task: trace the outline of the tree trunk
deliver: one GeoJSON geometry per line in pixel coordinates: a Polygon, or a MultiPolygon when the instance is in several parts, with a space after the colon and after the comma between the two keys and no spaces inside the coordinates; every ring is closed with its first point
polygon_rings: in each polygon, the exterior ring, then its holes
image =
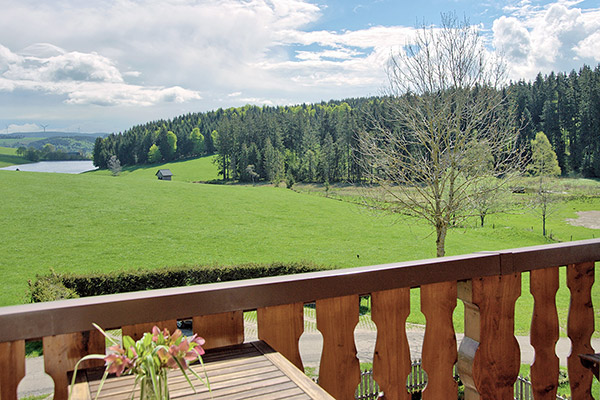
{"type": "Polygon", "coordinates": [[[436,226],[436,235],[437,233],[436,242],[436,252],[437,252],[436,256],[439,257],[443,257],[445,254],[445,241],[447,230],[447,225],[446,225],[442,223],[438,223],[436,226]]]}
{"type": "Polygon", "coordinates": [[[542,216],[543,224],[543,236],[546,237],[546,216],[545,212],[542,216]]]}

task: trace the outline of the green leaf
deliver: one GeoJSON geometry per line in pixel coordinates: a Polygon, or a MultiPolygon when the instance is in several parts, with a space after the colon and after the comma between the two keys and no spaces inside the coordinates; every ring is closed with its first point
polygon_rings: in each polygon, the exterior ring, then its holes
{"type": "Polygon", "coordinates": [[[91,324],[94,326],[111,344],[112,345],[118,345],[120,344],[118,340],[118,339],[113,336],[108,334],[98,325],[94,323],[91,324]]]}
{"type": "Polygon", "coordinates": [[[81,362],[88,360],[96,359],[97,360],[103,360],[106,356],[102,354],[90,354],[92,355],[87,355],[81,358],[76,364],[74,368],[73,374],[71,382],[71,390],[70,390],[68,398],[70,399],[72,395],[72,391],[75,383],[77,372],[78,369],[81,362]]]}
{"type": "Polygon", "coordinates": [[[130,336],[126,335],[124,335],[123,338],[123,345],[125,349],[129,349],[131,347],[135,347],[135,342],[130,336]]]}

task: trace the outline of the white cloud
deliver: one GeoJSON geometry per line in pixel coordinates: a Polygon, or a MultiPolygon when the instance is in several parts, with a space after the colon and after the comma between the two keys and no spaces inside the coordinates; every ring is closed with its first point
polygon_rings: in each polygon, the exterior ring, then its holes
{"type": "Polygon", "coordinates": [[[4,130],[0,132],[1,133],[6,133],[7,130],[9,134],[13,133],[34,132],[41,131],[41,129],[37,124],[31,123],[28,123],[24,124],[9,124],[6,131],[4,130]]]}
{"type": "Polygon", "coordinates": [[[512,78],[532,79],[538,72],[567,71],[581,67],[585,63],[590,64],[600,61],[600,50],[598,39],[600,39],[600,9],[590,9],[584,10],[577,7],[578,2],[560,0],[542,7],[535,7],[527,2],[511,10],[512,16],[503,16],[493,22],[493,43],[496,48],[504,52],[508,59],[512,78]]]}
{"type": "MultiPolygon", "coordinates": [[[[0,14],[0,94],[17,96],[21,91],[54,95],[42,97],[62,100],[61,107],[92,105],[146,107],[145,116],[156,106],[169,112],[199,108],[198,100],[203,97],[202,107],[207,108],[245,101],[261,104],[284,104],[377,94],[385,83],[385,66],[391,54],[410,42],[415,32],[413,27],[393,26],[373,26],[369,28],[343,31],[312,30],[312,26],[319,23],[326,6],[312,0],[196,0],[63,0],[59,1],[19,0],[6,5],[0,14]]],[[[536,6],[526,0],[504,10],[506,14],[493,23],[491,43],[504,50],[509,62],[512,78],[532,79],[538,71],[567,70],[600,60],[600,11],[596,9],[580,10],[578,3],[561,0],[544,6],[536,6]]]]}
{"type": "Polygon", "coordinates": [[[16,54],[0,44],[0,91],[30,90],[65,95],[67,104],[87,104],[107,106],[129,105],[140,106],[148,106],[165,102],[179,103],[202,98],[198,92],[184,89],[178,86],[170,87],[139,86],[125,83],[123,75],[138,77],[140,72],[133,71],[121,74],[113,61],[96,53],[67,52],[56,46],[45,44],[35,44],[26,48],[25,54],[16,54]]]}

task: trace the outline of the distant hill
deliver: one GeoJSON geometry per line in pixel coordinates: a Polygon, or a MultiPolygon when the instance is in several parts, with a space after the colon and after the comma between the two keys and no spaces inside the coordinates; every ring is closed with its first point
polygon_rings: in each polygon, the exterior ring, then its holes
{"type": "Polygon", "coordinates": [[[95,139],[97,137],[106,137],[110,133],[90,133],[70,132],[48,131],[45,132],[42,131],[38,132],[24,132],[5,134],[0,134],[0,139],[11,139],[34,138],[42,138],[65,137],[90,137],[95,139]]]}
{"type": "Polygon", "coordinates": [[[89,133],[67,132],[48,131],[44,132],[28,132],[8,134],[0,134],[0,146],[13,148],[24,147],[33,147],[39,151],[47,144],[51,144],[57,150],[61,150],[65,152],[79,152],[90,155],[93,151],[94,143],[97,137],[104,137],[109,134],[103,133],[89,133]]]}

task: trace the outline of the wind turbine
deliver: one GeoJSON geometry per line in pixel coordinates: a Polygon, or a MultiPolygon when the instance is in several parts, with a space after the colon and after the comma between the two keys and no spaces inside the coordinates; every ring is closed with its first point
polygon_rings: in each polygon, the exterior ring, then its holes
{"type": "Polygon", "coordinates": [[[40,125],[43,129],[44,133],[46,132],[46,128],[50,125],[46,124],[47,125],[40,124],[40,125]]]}

